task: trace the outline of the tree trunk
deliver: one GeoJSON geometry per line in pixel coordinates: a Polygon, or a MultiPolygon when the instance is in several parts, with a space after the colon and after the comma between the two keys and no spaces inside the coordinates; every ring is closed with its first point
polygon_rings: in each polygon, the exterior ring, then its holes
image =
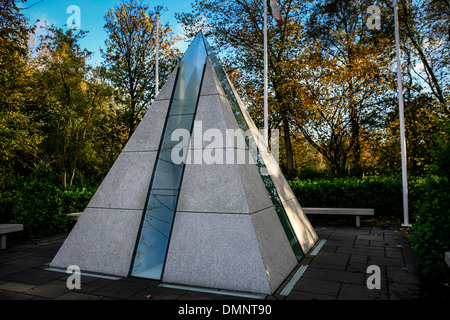
{"type": "Polygon", "coordinates": [[[67,174],[65,169],[62,175],[62,182],[64,190],[64,191],[67,190],[67,174]]]}
{"type": "Polygon", "coordinates": [[[79,172],[80,182],[81,188],[84,189],[83,177],[81,173],[82,172],[79,172]]]}
{"type": "Polygon", "coordinates": [[[360,125],[357,117],[353,115],[351,122],[352,134],[352,138],[351,136],[352,142],[351,142],[353,149],[353,175],[359,178],[362,178],[363,172],[361,164],[361,153],[360,130],[360,125]]]}
{"type": "Polygon", "coordinates": [[[135,107],[135,105],[133,100],[132,99],[128,116],[128,134],[127,141],[129,140],[134,131],[135,115],[135,111],[134,113],[135,107]]]}
{"type": "Polygon", "coordinates": [[[76,170],[76,166],[74,163],[74,168],[73,168],[69,184],[69,190],[71,190],[73,185],[74,177],[75,179],[76,170]]]}

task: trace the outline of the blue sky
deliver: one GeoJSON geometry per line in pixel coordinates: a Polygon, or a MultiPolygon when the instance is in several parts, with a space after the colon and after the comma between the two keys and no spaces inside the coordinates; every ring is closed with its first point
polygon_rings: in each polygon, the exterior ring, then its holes
{"type": "MultiPolygon", "coordinates": [[[[67,13],[68,6],[75,5],[80,8],[80,19],[81,29],[89,32],[84,39],[80,42],[82,46],[90,51],[94,52],[93,63],[101,62],[100,48],[104,48],[104,42],[106,38],[106,34],[103,28],[105,23],[104,16],[112,7],[121,2],[120,0],[43,0],[41,3],[40,0],[29,0],[24,4],[20,4],[19,7],[32,7],[21,12],[29,19],[30,24],[34,24],[39,18],[38,26],[48,24],[63,28],[69,18],[72,16],[73,12],[67,13]]],[[[161,15],[161,22],[165,23],[169,22],[172,27],[175,34],[181,34],[181,28],[177,23],[174,13],[191,12],[191,0],[144,0],[143,3],[147,4],[151,9],[159,5],[161,5],[169,9],[161,15]]],[[[184,42],[180,42],[178,46],[183,53],[187,45],[184,42]]]]}

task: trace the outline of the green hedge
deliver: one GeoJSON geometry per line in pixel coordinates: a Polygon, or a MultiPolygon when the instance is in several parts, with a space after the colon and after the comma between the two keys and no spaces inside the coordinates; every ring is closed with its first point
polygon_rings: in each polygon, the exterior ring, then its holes
{"type": "Polygon", "coordinates": [[[422,275],[433,283],[434,290],[441,291],[443,296],[450,299],[450,288],[441,285],[450,281],[450,269],[445,264],[444,252],[450,252],[450,138],[450,123],[447,122],[445,127],[443,127],[443,133],[438,139],[438,146],[433,152],[435,159],[430,173],[435,175],[428,176],[425,182],[416,189],[416,196],[413,204],[415,209],[416,217],[416,222],[413,226],[409,236],[411,244],[417,254],[417,262],[422,275]]]}
{"type": "Polygon", "coordinates": [[[10,223],[13,218],[14,218],[13,214],[13,210],[16,200],[18,196],[17,183],[15,177],[11,176],[3,180],[1,184],[0,193],[0,223],[10,223]]]}
{"type": "Polygon", "coordinates": [[[402,183],[400,179],[385,177],[369,177],[362,179],[357,178],[338,178],[330,180],[323,179],[315,180],[303,180],[297,179],[288,182],[297,197],[301,205],[305,207],[320,207],[343,208],[374,208],[376,216],[393,216],[402,217],[402,183]]]}
{"type": "Polygon", "coordinates": [[[60,196],[62,201],[62,205],[61,209],[63,213],[71,213],[80,212],[84,211],[85,207],[86,207],[93,196],[97,188],[90,188],[89,190],[85,188],[80,188],[75,190],[65,191],[61,191],[60,196]]]}
{"type": "Polygon", "coordinates": [[[422,197],[414,203],[416,223],[413,226],[409,236],[410,242],[417,255],[417,262],[422,274],[430,276],[434,278],[446,278],[450,280],[448,267],[445,265],[444,252],[450,252],[450,183],[447,178],[431,177],[427,181],[427,185],[422,187],[422,197]]]}
{"type": "Polygon", "coordinates": [[[66,232],[70,226],[70,222],[67,217],[67,213],[83,211],[94,194],[96,189],[96,185],[88,188],[78,188],[68,191],[62,190],[59,186],[59,177],[47,163],[39,163],[28,177],[16,177],[4,185],[0,191],[0,223],[19,223],[24,225],[24,230],[21,235],[27,238],[39,238],[58,234],[66,232]]]}

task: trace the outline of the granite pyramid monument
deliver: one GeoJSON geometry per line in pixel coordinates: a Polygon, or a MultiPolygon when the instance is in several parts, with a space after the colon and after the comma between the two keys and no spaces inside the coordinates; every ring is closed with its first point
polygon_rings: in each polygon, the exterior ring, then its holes
{"type": "Polygon", "coordinates": [[[70,265],[77,265],[84,271],[123,276],[141,277],[160,280],[167,283],[267,294],[273,294],[317,240],[317,235],[307,219],[274,158],[267,150],[256,127],[204,37],[200,32],[193,41],[119,156],[52,262],[51,267],[66,268],[70,265]],[[251,133],[242,138],[229,134],[243,131],[251,133]]]}

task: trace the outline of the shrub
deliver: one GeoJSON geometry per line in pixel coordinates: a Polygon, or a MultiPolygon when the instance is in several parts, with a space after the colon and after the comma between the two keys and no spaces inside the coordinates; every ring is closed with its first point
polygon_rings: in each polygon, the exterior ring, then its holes
{"type": "Polygon", "coordinates": [[[449,156],[450,146],[450,124],[444,127],[443,135],[438,140],[438,146],[434,151],[435,161],[431,167],[431,176],[428,176],[424,181],[417,189],[417,196],[414,205],[416,212],[416,222],[413,226],[409,236],[411,244],[416,253],[418,266],[422,274],[427,278],[437,282],[450,281],[450,272],[444,261],[444,253],[450,251],[450,164],[449,156]]]}
{"type": "Polygon", "coordinates": [[[62,191],[60,194],[62,200],[62,204],[61,209],[63,213],[67,213],[82,212],[88,204],[97,189],[90,188],[89,191],[86,187],[81,189],[70,190],[62,191]]]}
{"type": "Polygon", "coordinates": [[[446,178],[441,178],[434,176],[427,179],[426,186],[421,186],[424,193],[422,198],[414,204],[416,211],[416,222],[413,226],[409,237],[411,245],[416,252],[416,258],[418,266],[422,274],[434,278],[448,278],[449,274],[444,259],[444,253],[450,251],[450,181],[446,178]]]}
{"type": "Polygon", "coordinates": [[[298,179],[302,180],[306,180],[311,179],[309,180],[318,179],[324,179],[328,178],[328,174],[326,171],[322,170],[318,170],[310,168],[305,168],[301,170],[300,170],[297,175],[298,179]]]}
{"type": "Polygon", "coordinates": [[[53,235],[67,231],[68,223],[68,219],[66,215],[62,210],[63,201],[62,201],[58,187],[58,176],[54,173],[49,165],[45,163],[41,163],[34,168],[30,176],[20,179],[17,198],[13,210],[13,223],[17,223],[24,224],[24,229],[23,236],[30,238],[38,238],[53,235]]]}
{"type": "Polygon", "coordinates": [[[42,162],[34,168],[30,175],[25,177],[21,176],[11,176],[7,179],[3,179],[0,190],[0,223],[17,223],[24,224],[24,232],[20,235],[30,238],[38,238],[66,232],[71,225],[67,218],[66,214],[74,212],[82,212],[85,208],[96,191],[102,180],[100,177],[90,177],[83,181],[84,187],[77,187],[72,190],[61,190],[58,174],[53,171],[50,165],[42,162]]]}
{"type": "Polygon", "coordinates": [[[0,223],[10,223],[13,218],[13,210],[18,194],[17,186],[17,182],[14,176],[10,176],[4,180],[1,186],[0,193],[0,223]]]}

